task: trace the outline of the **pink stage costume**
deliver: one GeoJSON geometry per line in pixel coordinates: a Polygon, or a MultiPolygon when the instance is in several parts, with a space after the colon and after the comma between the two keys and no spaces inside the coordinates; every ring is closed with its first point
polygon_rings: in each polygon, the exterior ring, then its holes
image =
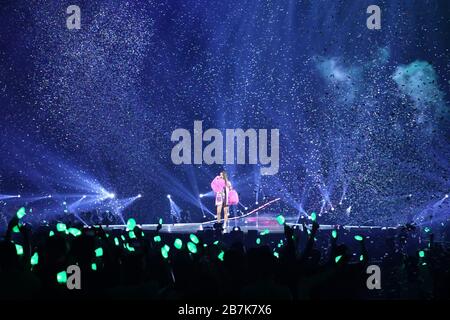
{"type": "Polygon", "coordinates": [[[221,191],[217,192],[216,193],[215,204],[216,206],[223,205],[221,206],[226,207],[229,205],[228,196],[230,191],[232,187],[230,182],[228,180],[227,184],[221,191]]]}

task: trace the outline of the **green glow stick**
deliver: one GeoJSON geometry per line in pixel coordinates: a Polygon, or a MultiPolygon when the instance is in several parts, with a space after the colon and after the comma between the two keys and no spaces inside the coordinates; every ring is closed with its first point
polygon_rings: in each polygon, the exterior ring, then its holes
{"type": "Polygon", "coordinates": [[[20,232],[19,225],[18,227],[17,225],[13,227],[12,230],[14,233],[19,233],[20,232]]]}
{"type": "Polygon", "coordinates": [[[51,237],[55,235],[54,231],[50,231],[49,233],[49,237],[51,237]]]}
{"type": "Polygon", "coordinates": [[[92,263],[91,265],[91,269],[94,271],[98,270],[97,269],[97,264],[96,263],[92,263]]]}
{"type": "Polygon", "coordinates": [[[155,236],[154,237],[154,242],[161,242],[161,236],[157,235],[155,236]]]}
{"type": "Polygon", "coordinates": [[[62,271],[58,273],[57,274],[57,282],[61,284],[66,283],[67,281],[67,275],[66,271],[62,271]]]}
{"type": "Polygon", "coordinates": [[[279,258],[279,253],[275,251],[273,254],[276,258],[279,258]]]}
{"type": "Polygon", "coordinates": [[[213,242],[214,245],[218,245],[219,243],[219,241],[217,240],[213,242]]]}
{"type": "Polygon", "coordinates": [[[35,252],[32,256],[30,260],[31,265],[33,266],[38,264],[39,260],[38,252],[35,252]]]}
{"type": "Polygon", "coordinates": [[[163,220],[161,217],[159,220],[159,224],[162,225],[163,224],[163,220]]]}
{"type": "Polygon", "coordinates": [[[311,219],[312,221],[316,221],[317,217],[316,213],[314,212],[312,212],[311,215],[311,219]]]}
{"type": "Polygon", "coordinates": [[[119,246],[120,242],[119,244],[119,241],[117,237],[115,237],[114,240],[115,245],[118,246],[119,246]]]}
{"type": "Polygon", "coordinates": [[[198,244],[199,242],[199,241],[198,237],[194,234],[190,234],[190,239],[194,244],[198,244]]]}
{"type": "Polygon", "coordinates": [[[259,238],[256,239],[256,243],[258,246],[261,242],[261,239],[259,238]]]}
{"type": "Polygon", "coordinates": [[[21,207],[17,212],[16,214],[18,219],[22,219],[26,214],[26,209],[23,207],[21,207]]]}
{"type": "Polygon", "coordinates": [[[161,249],[161,253],[164,259],[167,259],[168,257],[168,253],[170,249],[170,248],[166,243],[161,249]]]}
{"type": "Polygon", "coordinates": [[[128,218],[127,225],[127,229],[132,231],[136,227],[136,223],[135,219],[131,218],[129,220],[128,218]]]}
{"type": "Polygon", "coordinates": [[[131,246],[130,246],[127,242],[126,247],[130,252],[134,252],[135,250],[135,248],[131,246]]]}
{"type": "Polygon", "coordinates": [[[121,235],[122,242],[123,241],[127,240],[126,239],[124,235],[121,235]]]}
{"type": "Polygon", "coordinates": [[[419,257],[421,257],[421,258],[425,257],[425,253],[422,249],[420,252],[419,250],[419,257]]]}
{"type": "Polygon", "coordinates": [[[135,239],[136,237],[135,233],[133,232],[135,231],[130,231],[129,234],[129,238],[131,239],[135,239]]]}
{"type": "Polygon", "coordinates": [[[63,223],[57,223],[56,228],[58,232],[62,232],[67,230],[67,226],[63,223]]]}
{"type": "Polygon", "coordinates": [[[428,227],[425,227],[424,230],[427,234],[428,233],[432,230],[428,227]]]}
{"type": "Polygon", "coordinates": [[[207,244],[205,243],[202,245],[205,247],[207,247],[207,244]]]}
{"type": "Polygon", "coordinates": [[[82,233],[79,229],[75,228],[70,228],[69,227],[68,232],[71,234],[75,237],[77,237],[81,235],[82,233]]]}
{"type": "Polygon", "coordinates": [[[17,255],[21,256],[22,254],[23,256],[24,250],[23,252],[23,247],[21,245],[17,244],[15,244],[16,251],[17,255]]]}
{"type": "Polygon", "coordinates": [[[336,230],[332,230],[332,236],[335,240],[337,237],[337,231],[336,230]]]}
{"type": "Polygon", "coordinates": [[[335,263],[338,263],[342,257],[342,255],[338,255],[335,259],[335,263]]]}
{"type": "Polygon", "coordinates": [[[363,239],[363,237],[359,235],[355,235],[354,238],[356,241],[362,241],[363,239]]]}
{"type": "Polygon", "coordinates": [[[187,245],[188,250],[192,253],[194,254],[197,253],[197,247],[194,243],[190,242],[188,242],[187,245]]]}
{"type": "Polygon", "coordinates": [[[284,224],[286,220],[285,220],[284,216],[280,214],[280,215],[277,216],[276,219],[279,224],[282,225],[284,224]]]}
{"type": "Polygon", "coordinates": [[[218,259],[221,261],[225,260],[224,259],[224,251],[221,251],[218,255],[218,259]]]}
{"type": "Polygon", "coordinates": [[[361,253],[359,260],[362,261],[364,260],[364,257],[361,253]]]}
{"type": "Polygon", "coordinates": [[[95,253],[96,257],[102,257],[103,255],[103,250],[100,246],[99,248],[95,249],[95,253]]]}
{"type": "Polygon", "coordinates": [[[174,247],[179,250],[182,248],[182,240],[178,238],[176,239],[175,239],[174,243],[174,247]]]}
{"type": "Polygon", "coordinates": [[[270,231],[268,229],[264,229],[261,233],[260,231],[260,235],[263,235],[261,236],[268,234],[269,234],[270,231]]]}

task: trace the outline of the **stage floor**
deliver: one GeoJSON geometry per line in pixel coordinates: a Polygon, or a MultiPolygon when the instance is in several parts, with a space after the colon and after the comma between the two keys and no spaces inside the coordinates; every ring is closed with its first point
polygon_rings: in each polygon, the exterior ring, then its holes
{"type": "MultiPolygon", "coordinates": [[[[246,233],[250,230],[262,231],[267,230],[271,233],[284,233],[284,227],[275,222],[268,223],[263,221],[249,223],[244,221],[230,221],[226,230],[228,232],[237,227],[242,231],[246,233]]],[[[169,233],[193,233],[210,229],[213,229],[214,222],[208,222],[206,223],[186,223],[164,224],[163,223],[160,232],[169,233]]],[[[367,226],[345,225],[339,227],[347,230],[356,229],[363,229],[367,230],[374,229],[394,229],[397,227],[367,226]]],[[[121,229],[125,229],[127,225],[121,224],[123,225],[103,225],[102,227],[107,230],[121,229]]],[[[143,224],[138,226],[147,231],[156,230],[158,224],[143,224]]],[[[320,225],[320,230],[331,230],[337,228],[337,225],[323,224],[325,225],[320,225]]],[[[301,224],[292,223],[286,223],[288,226],[297,227],[302,230],[304,228],[301,224]]],[[[307,224],[306,227],[310,228],[312,226],[307,224]]]]}

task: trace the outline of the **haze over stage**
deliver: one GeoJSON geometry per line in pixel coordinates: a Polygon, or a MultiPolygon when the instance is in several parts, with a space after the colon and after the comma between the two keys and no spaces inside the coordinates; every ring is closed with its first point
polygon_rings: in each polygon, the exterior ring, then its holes
{"type": "Polygon", "coordinates": [[[66,5],[56,1],[12,1],[0,11],[0,194],[5,195],[22,195],[22,203],[15,198],[0,198],[0,213],[8,218],[20,204],[33,208],[33,218],[51,220],[68,211],[108,210],[120,221],[132,216],[145,223],[155,223],[161,216],[188,210],[195,221],[213,218],[214,198],[198,196],[208,193],[210,180],[223,169],[222,165],[173,165],[171,133],[180,128],[193,132],[194,121],[201,121],[205,130],[215,128],[223,133],[230,128],[278,129],[280,133],[279,173],[262,177],[260,165],[224,165],[244,207],[250,208],[264,202],[264,198],[283,198],[274,212],[298,217],[315,211],[330,223],[390,226],[413,221],[420,223],[445,221],[450,211],[448,198],[440,202],[450,191],[449,56],[450,22],[448,18],[448,1],[384,1],[381,6],[382,25],[380,31],[366,28],[367,5],[358,1],[268,1],[244,2],[240,0],[214,1],[207,0],[146,2],[89,0],[81,4],[81,30],[66,30],[66,5]],[[54,194],[54,199],[29,200],[54,194]]]}

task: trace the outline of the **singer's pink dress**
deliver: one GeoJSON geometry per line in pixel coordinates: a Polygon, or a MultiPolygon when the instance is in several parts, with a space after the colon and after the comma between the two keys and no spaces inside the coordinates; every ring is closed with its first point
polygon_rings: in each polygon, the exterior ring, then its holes
{"type": "Polygon", "coordinates": [[[226,186],[224,187],[222,191],[216,193],[215,201],[215,205],[217,206],[222,205],[225,207],[228,206],[228,194],[232,187],[230,182],[228,181],[226,186]]]}

